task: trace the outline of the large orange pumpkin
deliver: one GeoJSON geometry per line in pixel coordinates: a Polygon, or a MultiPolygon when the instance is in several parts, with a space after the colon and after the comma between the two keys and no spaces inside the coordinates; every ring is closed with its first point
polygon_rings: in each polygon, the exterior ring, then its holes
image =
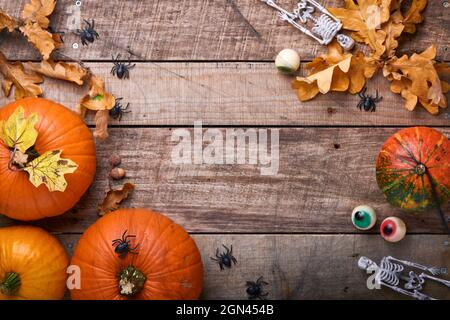
{"type": "Polygon", "coordinates": [[[378,185],[390,203],[406,211],[418,212],[434,208],[439,200],[441,205],[450,198],[450,142],[440,131],[425,127],[412,127],[401,130],[389,138],[383,146],[379,154],[376,166],[376,173],[378,185]]]}
{"type": "Polygon", "coordinates": [[[69,263],[69,259],[64,249],[58,240],[42,229],[30,226],[16,226],[0,228],[0,300],[7,299],[15,299],[49,300],[62,299],[64,295],[66,287],[67,268],[69,263]]]}
{"type": "Polygon", "coordinates": [[[95,146],[91,132],[77,114],[58,104],[42,98],[26,98],[7,105],[0,110],[0,120],[6,121],[20,106],[24,108],[26,118],[33,113],[37,113],[39,119],[35,126],[38,134],[34,149],[41,155],[49,151],[62,150],[61,157],[74,161],[79,166],[74,173],[64,175],[68,185],[64,192],[56,191],[50,192],[48,188],[43,184],[36,188],[29,180],[28,172],[13,170],[9,167],[11,151],[0,138],[0,213],[19,220],[34,220],[59,215],[72,208],[86,191],[94,179],[96,164],[95,146]]]}
{"type": "Polygon", "coordinates": [[[103,300],[122,299],[147,299],[158,300],[181,299],[197,299],[201,293],[203,280],[203,267],[199,251],[194,241],[183,228],[166,217],[158,213],[143,209],[122,209],[108,214],[101,218],[84,233],[75,250],[71,264],[80,267],[81,277],[80,289],[71,289],[71,299],[103,300]],[[125,246],[132,251],[124,250],[125,246]]]}

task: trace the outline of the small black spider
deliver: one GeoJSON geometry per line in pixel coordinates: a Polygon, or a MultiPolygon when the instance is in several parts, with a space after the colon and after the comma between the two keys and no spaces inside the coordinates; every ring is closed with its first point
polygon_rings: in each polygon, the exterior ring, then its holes
{"type": "Polygon", "coordinates": [[[268,283],[264,281],[262,276],[258,278],[256,282],[251,281],[247,281],[246,284],[247,287],[246,292],[248,295],[248,299],[252,300],[255,299],[265,300],[265,299],[269,293],[268,292],[264,292],[263,287],[263,286],[268,285],[268,283]]]}
{"type": "Polygon", "coordinates": [[[376,103],[382,100],[383,98],[384,97],[379,97],[378,90],[376,92],[376,97],[372,97],[371,95],[366,95],[367,87],[365,87],[362,92],[358,93],[358,95],[361,99],[357,106],[360,110],[364,109],[364,111],[368,111],[375,112],[376,108],[376,103]]]}
{"type": "Polygon", "coordinates": [[[111,74],[118,77],[120,79],[128,79],[129,77],[129,71],[134,68],[137,64],[131,64],[131,61],[126,64],[122,62],[119,61],[120,57],[119,53],[115,59],[113,55],[112,57],[114,65],[111,70],[111,74]]]}
{"type": "Polygon", "coordinates": [[[80,36],[82,44],[84,45],[88,45],[88,42],[93,43],[96,39],[100,38],[99,37],[98,33],[94,30],[95,24],[95,19],[90,22],[86,20],[83,21],[87,24],[87,28],[77,29],[75,33],[76,35],[80,36]]]}
{"type": "Polygon", "coordinates": [[[211,259],[219,264],[221,270],[224,270],[224,267],[231,268],[233,263],[236,264],[237,262],[236,258],[232,255],[233,248],[231,244],[230,248],[229,248],[224,245],[221,245],[225,248],[226,252],[219,254],[219,248],[217,248],[215,258],[211,256],[211,259]]]}
{"type": "Polygon", "coordinates": [[[112,246],[115,247],[115,252],[120,256],[118,257],[123,258],[129,253],[137,254],[139,252],[135,250],[137,249],[139,245],[134,246],[136,247],[131,248],[130,243],[131,245],[129,238],[133,238],[137,236],[133,235],[126,235],[128,231],[129,230],[125,230],[125,231],[120,239],[116,239],[112,241],[112,246]]]}
{"type": "Polygon", "coordinates": [[[124,98],[117,98],[115,104],[112,109],[109,110],[109,113],[112,118],[115,119],[121,120],[124,113],[130,113],[131,111],[132,110],[128,110],[130,103],[127,103],[126,107],[124,109],[120,101],[124,98]]]}

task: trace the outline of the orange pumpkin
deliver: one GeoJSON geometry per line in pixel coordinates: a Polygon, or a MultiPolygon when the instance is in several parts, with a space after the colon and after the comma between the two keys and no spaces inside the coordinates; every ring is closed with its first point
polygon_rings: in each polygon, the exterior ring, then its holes
{"type": "Polygon", "coordinates": [[[400,130],[386,141],[378,157],[376,168],[377,183],[390,203],[406,211],[417,212],[428,210],[436,206],[437,200],[442,204],[450,199],[450,142],[440,131],[425,127],[413,127],[400,130]]]}
{"type": "Polygon", "coordinates": [[[122,209],[108,214],[101,218],[84,233],[75,250],[72,260],[72,264],[80,267],[81,276],[80,289],[71,289],[71,299],[103,300],[122,299],[150,299],[154,300],[189,299],[197,299],[201,293],[203,280],[203,267],[199,251],[194,241],[183,228],[166,217],[158,213],[143,209],[122,209]]]}
{"type": "Polygon", "coordinates": [[[66,271],[69,263],[69,259],[64,249],[58,240],[42,229],[30,226],[16,226],[0,228],[0,300],[9,299],[55,300],[63,298],[66,287],[66,271]]]}
{"type": "Polygon", "coordinates": [[[20,106],[24,108],[26,118],[33,113],[37,113],[39,119],[35,126],[38,133],[37,139],[33,148],[41,155],[49,151],[62,150],[61,157],[74,161],[79,166],[74,173],[64,175],[68,185],[64,192],[56,191],[52,192],[43,184],[36,188],[29,180],[29,174],[25,171],[13,170],[10,165],[11,150],[0,138],[0,212],[12,218],[26,221],[59,215],[72,208],[86,191],[94,179],[96,164],[95,146],[91,132],[84,123],[80,116],[59,104],[40,98],[27,98],[8,104],[0,110],[0,120],[6,121],[20,106]]]}

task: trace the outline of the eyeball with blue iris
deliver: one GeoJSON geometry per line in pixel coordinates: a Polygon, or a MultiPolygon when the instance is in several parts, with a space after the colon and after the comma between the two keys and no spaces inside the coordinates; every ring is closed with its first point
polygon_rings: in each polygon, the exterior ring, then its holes
{"type": "Polygon", "coordinates": [[[366,205],[362,205],[354,208],[351,219],[353,224],[357,229],[362,230],[368,230],[372,228],[375,224],[377,219],[375,211],[372,207],[366,205]]]}

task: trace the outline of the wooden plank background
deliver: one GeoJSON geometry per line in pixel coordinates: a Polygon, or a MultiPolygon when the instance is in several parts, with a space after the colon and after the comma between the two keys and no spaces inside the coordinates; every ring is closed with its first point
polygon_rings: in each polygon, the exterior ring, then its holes
{"type": "MultiPolygon", "coordinates": [[[[204,299],[245,299],[245,282],[263,276],[269,283],[269,299],[398,299],[403,298],[386,290],[369,291],[365,285],[367,276],[355,266],[358,257],[364,255],[378,260],[386,254],[427,264],[450,267],[449,237],[445,234],[436,214],[432,212],[416,216],[405,214],[387,204],[376,185],[374,162],[383,142],[401,127],[416,125],[434,126],[450,137],[448,109],[435,118],[421,109],[411,112],[404,110],[402,98],[389,92],[389,82],[379,75],[368,83],[369,91],[379,90],[384,98],[374,114],[356,110],[358,97],[346,94],[329,94],[305,103],[299,102],[290,86],[291,78],[277,74],[272,62],[276,53],[287,46],[297,49],[304,63],[324,52],[323,48],[278,19],[274,11],[258,0],[186,0],[182,2],[141,0],[82,1],[82,18],[95,18],[100,39],[90,46],[73,49],[72,44],[80,41],[66,29],[70,14],[66,11],[75,1],[59,0],[51,23],[57,31],[67,31],[61,54],[86,61],[95,74],[105,77],[108,89],[131,104],[132,113],[126,114],[121,121],[112,121],[111,137],[106,141],[97,143],[98,170],[94,184],[74,209],[59,217],[32,222],[57,235],[69,252],[73,250],[82,232],[98,218],[95,207],[108,187],[108,159],[113,150],[122,156],[128,180],[136,185],[136,190],[123,207],[148,207],[164,213],[191,232],[201,251],[205,268],[204,299]],[[170,137],[175,128],[191,128],[200,119],[205,126],[222,130],[231,127],[280,129],[280,169],[276,176],[260,176],[260,168],[249,165],[177,166],[171,162],[170,153],[174,145],[170,137]],[[408,236],[398,244],[385,243],[377,234],[377,228],[363,233],[353,228],[349,219],[352,208],[360,204],[373,205],[381,219],[390,215],[400,216],[408,225],[408,236]],[[129,80],[120,80],[108,74],[112,66],[111,55],[119,53],[128,58],[127,49],[133,50],[132,60],[138,63],[129,80]],[[221,244],[232,245],[239,264],[230,270],[221,271],[209,258],[221,244]]],[[[438,60],[449,61],[449,9],[443,7],[441,1],[430,0],[425,15],[425,21],[416,35],[406,37],[401,44],[401,53],[423,50],[433,43],[438,43],[438,60]]],[[[47,79],[44,85],[45,96],[73,109],[87,88],[47,79]]],[[[1,32],[0,49],[12,60],[36,60],[40,57],[21,37],[1,32]]],[[[25,0],[12,1],[0,0],[0,6],[18,18],[25,0]]],[[[450,299],[450,292],[434,286],[431,292],[438,297],[450,299]]],[[[20,223],[0,216],[0,226],[20,223]]],[[[341,7],[343,0],[329,0],[322,3],[341,7]]],[[[283,7],[293,7],[294,1],[281,0],[283,7]]],[[[12,100],[0,97],[0,106],[12,100]]],[[[87,123],[92,126],[92,118],[88,116],[87,123]]]]}

